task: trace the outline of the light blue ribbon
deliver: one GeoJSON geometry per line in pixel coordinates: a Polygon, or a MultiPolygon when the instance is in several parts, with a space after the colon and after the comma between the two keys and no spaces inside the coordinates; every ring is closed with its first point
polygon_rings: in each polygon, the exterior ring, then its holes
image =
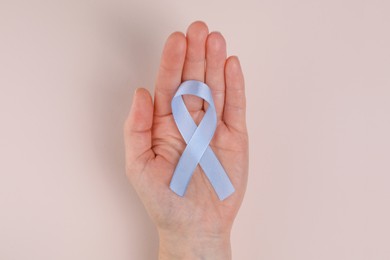
{"type": "Polygon", "coordinates": [[[205,83],[194,80],[190,80],[182,83],[179,87],[171,103],[173,116],[179,130],[187,145],[181,156],[177,165],[170,183],[170,189],[180,196],[184,196],[188,185],[194,171],[199,163],[214,189],[220,200],[223,200],[232,194],[235,190],[230,180],[223,167],[209,145],[215,132],[217,124],[217,119],[215,107],[210,88],[205,83]],[[186,107],[182,95],[195,95],[207,101],[209,105],[205,113],[203,118],[197,127],[186,107]]]}

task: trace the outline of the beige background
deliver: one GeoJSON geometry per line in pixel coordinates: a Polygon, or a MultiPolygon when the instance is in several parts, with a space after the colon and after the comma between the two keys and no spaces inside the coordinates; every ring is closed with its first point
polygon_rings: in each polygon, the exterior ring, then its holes
{"type": "Polygon", "coordinates": [[[130,105],[134,88],[141,85],[152,89],[164,40],[174,30],[185,30],[191,21],[200,19],[207,22],[211,30],[221,31],[227,39],[229,53],[240,56],[246,77],[250,139],[250,177],[246,197],[234,227],[232,239],[234,259],[284,260],[361,259],[390,260],[390,159],[390,34],[390,2],[386,0],[346,1],[340,0],[188,1],[181,0],[161,1],[107,0],[91,1],[0,1],[0,259],[57,259],[92,259],[97,260],[156,259],[158,242],[155,230],[135,193],[125,178],[122,139],[122,124],[130,105]]]}

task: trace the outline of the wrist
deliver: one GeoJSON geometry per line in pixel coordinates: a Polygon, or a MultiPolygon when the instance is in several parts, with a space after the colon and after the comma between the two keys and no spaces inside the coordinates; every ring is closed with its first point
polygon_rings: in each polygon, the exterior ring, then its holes
{"type": "Polygon", "coordinates": [[[190,233],[186,232],[175,233],[159,230],[159,259],[162,260],[186,259],[193,260],[200,259],[227,260],[231,259],[231,255],[230,232],[215,234],[204,234],[197,232],[190,233]]]}

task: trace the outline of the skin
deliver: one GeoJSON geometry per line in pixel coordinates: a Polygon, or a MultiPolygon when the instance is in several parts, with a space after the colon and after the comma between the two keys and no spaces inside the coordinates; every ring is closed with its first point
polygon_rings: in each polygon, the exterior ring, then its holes
{"type": "MultiPolygon", "coordinates": [[[[227,57],[225,39],[219,32],[210,32],[205,22],[197,21],[189,26],[186,35],[180,32],[174,32],[168,37],[162,55],[154,93],[154,103],[147,89],[139,88],[135,92],[131,109],[124,125],[124,134],[126,153],[126,174],[139,196],[157,228],[160,240],[159,259],[231,259],[230,231],[246,190],[248,171],[248,137],[245,117],[246,103],[245,99],[244,80],[239,60],[236,56],[227,57]],[[202,169],[198,166],[191,179],[184,197],[180,197],[169,189],[169,184],[176,165],[186,145],[175,124],[171,109],[171,100],[181,82],[190,79],[203,81],[211,88],[218,118],[217,128],[210,146],[224,167],[236,190],[232,195],[223,201],[219,200],[202,169]]],[[[200,123],[208,104],[198,97],[186,95],[184,99],[186,106],[196,123],[200,123]]]]}

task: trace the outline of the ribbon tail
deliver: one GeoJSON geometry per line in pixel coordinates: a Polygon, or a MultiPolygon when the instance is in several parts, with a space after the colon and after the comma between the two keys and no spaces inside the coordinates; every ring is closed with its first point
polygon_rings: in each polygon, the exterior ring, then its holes
{"type": "Polygon", "coordinates": [[[217,195],[220,200],[224,200],[235,192],[234,186],[232,184],[228,176],[220,162],[217,158],[215,154],[212,150],[210,145],[206,150],[203,156],[199,162],[204,172],[214,189],[217,195]]]}

